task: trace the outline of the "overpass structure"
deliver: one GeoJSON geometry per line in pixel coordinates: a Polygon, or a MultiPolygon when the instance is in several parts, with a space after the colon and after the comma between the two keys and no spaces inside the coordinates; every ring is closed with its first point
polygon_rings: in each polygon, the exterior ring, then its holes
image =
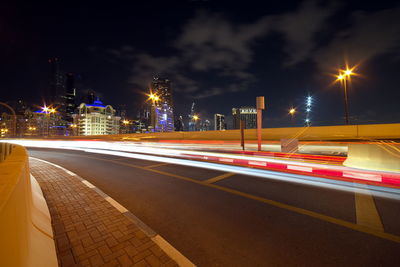
{"type": "MultiPolygon", "coordinates": [[[[307,141],[330,141],[355,140],[400,139],[400,123],[392,124],[380,124],[358,125],[321,126],[309,127],[270,128],[262,128],[262,139],[265,140],[295,139],[307,141]]],[[[113,135],[83,136],[79,136],[79,139],[96,139],[122,141],[147,141],[170,140],[215,140],[232,142],[240,140],[240,130],[225,130],[221,131],[204,131],[182,132],[168,132],[146,133],[119,134],[113,135]]],[[[244,135],[245,141],[253,141],[257,140],[256,129],[246,129],[244,135]]],[[[66,138],[77,138],[72,136],[66,138]]]]}

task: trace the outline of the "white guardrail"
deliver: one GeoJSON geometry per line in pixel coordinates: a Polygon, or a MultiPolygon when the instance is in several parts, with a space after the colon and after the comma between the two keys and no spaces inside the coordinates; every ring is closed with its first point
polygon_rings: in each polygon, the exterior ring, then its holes
{"type": "Polygon", "coordinates": [[[28,156],[26,149],[21,146],[8,144],[4,143],[0,143],[0,236],[0,266],[25,267],[49,267],[58,266],[56,253],[51,224],[51,219],[47,205],[39,185],[33,176],[30,176],[28,156]]]}

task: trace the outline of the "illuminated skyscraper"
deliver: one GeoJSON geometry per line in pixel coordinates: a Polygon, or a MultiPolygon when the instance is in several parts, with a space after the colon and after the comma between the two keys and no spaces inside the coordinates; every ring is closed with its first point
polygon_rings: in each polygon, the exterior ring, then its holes
{"type": "Polygon", "coordinates": [[[214,130],[224,130],[226,129],[225,124],[225,116],[221,114],[214,114],[214,130]]]}
{"type": "Polygon", "coordinates": [[[46,104],[49,105],[56,105],[60,106],[61,104],[61,98],[65,93],[65,77],[64,73],[60,68],[59,59],[57,58],[52,58],[47,61],[50,65],[50,82],[48,87],[43,97],[46,104]]]}
{"type": "Polygon", "coordinates": [[[245,129],[252,129],[257,127],[257,112],[256,108],[250,107],[243,107],[239,108],[234,108],[232,109],[233,121],[233,128],[236,129],[240,129],[240,120],[243,120],[245,124],[245,129]]]}
{"type": "Polygon", "coordinates": [[[158,99],[152,102],[151,114],[151,118],[152,126],[155,132],[169,132],[174,131],[173,101],[171,84],[170,80],[157,77],[154,78],[150,85],[150,92],[158,97],[158,99]]]}
{"type": "Polygon", "coordinates": [[[72,118],[72,114],[74,114],[76,107],[75,99],[76,95],[76,90],[74,82],[74,76],[72,73],[68,73],[67,75],[66,73],[66,90],[63,103],[64,107],[64,120],[65,120],[72,123],[73,119],[72,118]]]}
{"type": "Polygon", "coordinates": [[[173,96],[172,92],[171,81],[167,79],[165,79],[158,77],[154,77],[152,82],[151,83],[150,87],[153,93],[159,97],[159,102],[162,104],[167,104],[173,111],[173,96]]]}

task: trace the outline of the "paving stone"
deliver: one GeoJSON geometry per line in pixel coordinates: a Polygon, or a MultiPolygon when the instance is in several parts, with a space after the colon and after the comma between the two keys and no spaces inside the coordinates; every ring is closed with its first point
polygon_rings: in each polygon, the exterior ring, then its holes
{"type": "Polygon", "coordinates": [[[48,205],[51,217],[59,265],[63,267],[70,266],[167,266],[177,266],[155,243],[128,218],[116,209],[94,190],[89,188],[76,176],[72,176],[58,168],[43,162],[31,159],[30,164],[31,172],[39,182],[48,205]]]}

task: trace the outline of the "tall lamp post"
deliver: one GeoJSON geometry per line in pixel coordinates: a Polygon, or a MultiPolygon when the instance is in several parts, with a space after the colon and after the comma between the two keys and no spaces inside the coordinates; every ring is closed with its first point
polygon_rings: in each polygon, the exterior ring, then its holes
{"type": "Polygon", "coordinates": [[[341,82],[342,85],[344,90],[344,94],[345,112],[345,123],[348,124],[349,124],[349,110],[348,105],[349,107],[348,101],[347,82],[350,81],[352,75],[354,75],[353,70],[356,67],[354,67],[350,69],[346,66],[346,70],[339,70],[339,74],[335,77],[337,77],[337,81],[341,82]]]}

